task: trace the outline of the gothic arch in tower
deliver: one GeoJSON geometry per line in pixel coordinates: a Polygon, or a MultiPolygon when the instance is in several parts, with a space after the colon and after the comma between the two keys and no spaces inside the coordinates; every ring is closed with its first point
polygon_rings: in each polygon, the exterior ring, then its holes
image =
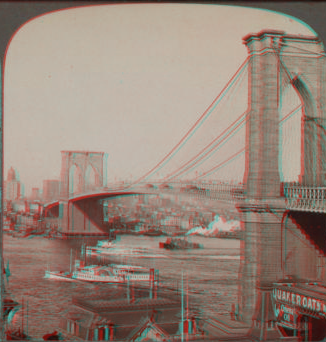
{"type": "Polygon", "coordinates": [[[62,151],[61,180],[61,198],[67,198],[74,195],[97,189],[103,187],[103,158],[105,154],[101,152],[67,151],[62,151]]]}

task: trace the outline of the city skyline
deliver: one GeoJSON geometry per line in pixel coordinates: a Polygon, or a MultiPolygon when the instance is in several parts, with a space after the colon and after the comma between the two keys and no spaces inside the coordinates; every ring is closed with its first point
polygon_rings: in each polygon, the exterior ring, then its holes
{"type": "MultiPolygon", "coordinates": [[[[10,165],[18,170],[28,195],[33,187],[41,187],[43,179],[60,179],[61,158],[59,150],[92,150],[108,153],[108,182],[123,179],[137,179],[158,163],[178,142],[210,104],[247,57],[248,53],[242,42],[243,36],[268,28],[285,31],[292,34],[315,35],[312,30],[294,18],[269,11],[229,6],[201,5],[152,4],[119,6],[105,5],[62,11],[40,17],[24,25],[13,38],[8,50],[5,63],[4,93],[5,125],[4,138],[5,160],[5,175],[10,165]]],[[[190,141],[187,148],[181,152],[181,157],[170,160],[171,167],[156,174],[154,178],[159,178],[173,171],[209,142],[246,109],[246,90],[244,87],[238,98],[243,101],[235,108],[230,107],[228,113],[238,112],[236,116],[212,117],[203,128],[205,134],[196,132],[197,140],[190,141]]],[[[299,175],[300,158],[297,152],[290,156],[287,150],[287,157],[283,162],[284,181],[299,175]]],[[[224,173],[213,175],[213,178],[230,178],[238,181],[242,180],[244,164],[242,158],[235,167],[226,167],[224,173]]],[[[205,169],[217,164],[237,150],[227,144],[224,149],[205,169]]],[[[285,96],[284,116],[298,104],[298,100],[291,92],[285,96]]],[[[243,134],[238,140],[238,146],[245,140],[243,134]]],[[[294,136],[293,146],[297,145],[298,136],[294,136]]],[[[292,126],[299,129],[298,120],[292,126]]]]}

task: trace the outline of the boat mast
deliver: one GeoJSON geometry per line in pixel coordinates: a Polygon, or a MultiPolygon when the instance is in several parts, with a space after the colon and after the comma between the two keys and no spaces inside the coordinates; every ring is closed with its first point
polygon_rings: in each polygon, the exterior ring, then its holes
{"type": "Polygon", "coordinates": [[[70,259],[70,274],[72,271],[72,250],[71,248],[70,259]]]}
{"type": "Polygon", "coordinates": [[[188,272],[187,275],[187,339],[188,341],[189,326],[189,304],[188,297],[189,296],[188,292],[189,294],[188,289],[188,272]]]}
{"type": "Polygon", "coordinates": [[[183,320],[184,322],[183,315],[184,308],[183,305],[184,307],[183,298],[183,270],[182,273],[182,281],[181,288],[182,286],[181,291],[181,342],[185,341],[184,340],[184,324],[183,320]]]}
{"type": "Polygon", "coordinates": [[[22,297],[22,335],[24,331],[24,297],[22,297]]]}
{"type": "Polygon", "coordinates": [[[27,337],[28,335],[28,299],[27,301],[26,316],[27,321],[26,324],[26,330],[27,328],[26,333],[27,337]]]}

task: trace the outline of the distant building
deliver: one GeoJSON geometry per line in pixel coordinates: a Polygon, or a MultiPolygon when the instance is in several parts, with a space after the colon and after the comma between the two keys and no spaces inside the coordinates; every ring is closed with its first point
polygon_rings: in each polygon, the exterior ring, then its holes
{"type": "Polygon", "coordinates": [[[160,220],[160,224],[163,229],[163,227],[167,230],[175,229],[178,230],[187,230],[188,227],[189,229],[189,220],[188,220],[184,218],[179,214],[178,215],[174,215],[166,216],[164,219],[160,220]]]}
{"type": "Polygon", "coordinates": [[[32,191],[31,200],[36,201],[36,200],[40,200],[41,196],[40,197],[40,192],[39,188],[32,188],[32,191]]]}
{"type": "Polygon", "coordinates": [[[43,199],[45,202],[49,202],[55,200],[57,200],[59,197],[60,184],[59,180],[44,180],[43,183],[43,199]]]}
{"type": "Polygon", "coordinates": [[[20,198],[21,192],[21,185],[19,181],[17,179],[15,170],[11,167],[8,172],[7,179],[7,180],[4,185],[4,199],[7,200],[16,200],[20,198]]]}

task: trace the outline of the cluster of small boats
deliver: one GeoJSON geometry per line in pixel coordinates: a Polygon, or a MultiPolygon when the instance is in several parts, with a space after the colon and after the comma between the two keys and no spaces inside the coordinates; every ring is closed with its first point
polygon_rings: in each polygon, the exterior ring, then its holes
{"type": "MultiPolygon", "coordinates": [[[[90,282],[113,283],[140,282],[156,281],[156,270],[138,266],[113,264],[101,265],[85,265],[85,261],[76,260],[74,268],[67,272],[63,271],[53,271],[47,270],[45,273],[45,278],[69,281],[83,281],[90,282]]],[[[86,256],[124,256],[158,258],[167,258],[168,256],[157,252],[157,249],[152,248],[152,253],[149,253],[150,248],[143,248],[139,247],[133,248],[123,245],[117,245],[114,241],[106,240],[98,240],[96,247],[87,246],[86,248],[82,247],[82,255],[86,256]]],[[[168,238],[165,243],[160,242],[158,247],[169,249],[184,249],[203,248],[200,244],[191,242],[185,239],[177,238],[168,238]]]]}
{"type": "Polygon", "coordinates": [[[12,236],[16,238],[28,238],[32,236],[38,236],[36,235],[42,236],[45,234],[45,230],[40,230],[30,227],[21,227],[21,228],[16,230],[8,229],[4,230],[5,233],[12,236]]]}
{"type": "Polygon", "coordinates": [[[32,227],[21,227],[18,229],[5,229],[4,232],[9,235],[16,238],[31,238],[36,236],[53,239],[54,238],[60,238],[61,236],[60,232],[53,230],[44,229],[40,230],[32,227]]]}

